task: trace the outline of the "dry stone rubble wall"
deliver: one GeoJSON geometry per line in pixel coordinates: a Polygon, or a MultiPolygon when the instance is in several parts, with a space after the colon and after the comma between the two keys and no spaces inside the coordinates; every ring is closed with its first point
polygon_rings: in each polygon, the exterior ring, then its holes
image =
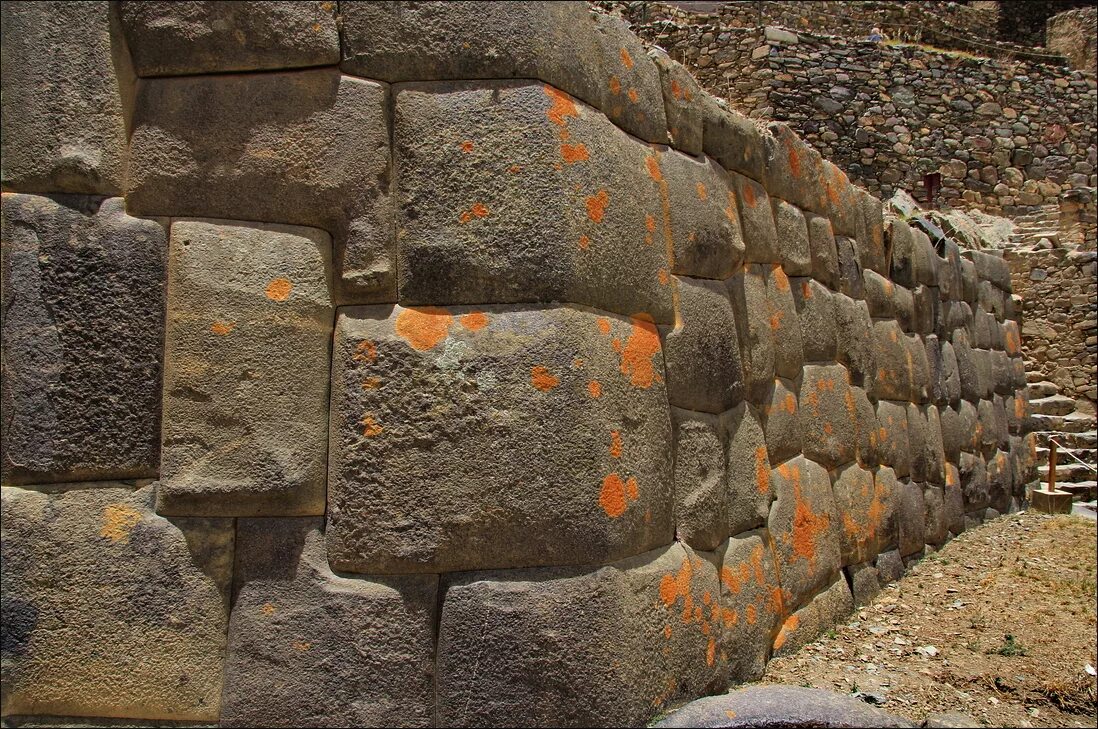
{"type": "Polygon", "coordinates": [[[48,106],[56,124],[41,130],[5,109],[3,189],[3,716],[117,718],[251,725],[643,725],[668,705],[759,676],[770,656],[801,646],[953,534],[1020,503],[1036,468],[1026,425],[1025,375],[1006,262],[884,219],[883,205],[782,124],[761,129],[703,92],[683,68],[582,3],[255,3],[4,4],[5,104],[17,96],[31,117],[48,106]],[[76,27],[104,42],[56,53],[59,29],[76,27]],[[430,48],[421,64],[408,49],[430,48]]]}

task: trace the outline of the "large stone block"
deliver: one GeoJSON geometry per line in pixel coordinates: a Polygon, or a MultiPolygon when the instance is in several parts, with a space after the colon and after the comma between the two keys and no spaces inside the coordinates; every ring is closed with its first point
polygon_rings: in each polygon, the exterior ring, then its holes
{"type": "Polygon", "coordinates": [[[761,408],[763,429],[765,433],[768,454],[772,463],[780,463],[800,453],[802,449],[802,419],[799,413],[797,387],[794,382],[779,378],[774,380],[761,408]]]}
{"type": "Polygon", "coordinates": [[[989,490],[986,466],[982,457],[968,453],[961,453],[959,467],[960,483],[964,499],[965,513],[973,512],[985,508],[989,503],[989,490]]]}
{"type": "Polygon", "coordinates": [[[935,287],[919,284],[911,292],[912,296],[911,303],[913,308],[910,329],[921,335],[928,335],[936,333],[941,304],[940,291],[935,287]]]}
{"type": "Polygon", "coordinates": [[[661,48],[655,46],[648,48],[648,54],[659,70],[664,102],[664,106],[671,146],[688,154],[697,156],[703,153],[703,133],[704,123],[702,111],[702,102],[705,92],[687,69],[681,64],[675,61],[661,48]]]}
{"type": "Polygon", "coordinates": [[[719,280],[727,279],[743,262],[745,246],[739,220],[738,208],[728,176],[718,164],[707,158],[700,162],[684,154],[672,152],[658,155],[663,182],[660,186],[662,202],[664,191],[670,206],[670,229],[665,227],[667,220],[662,213],[645,219],[645,244],[650,238],[666,247],[668,234],[673,242],[673,272],[677,274],[719,280]],[[664,219],[657,232],[651,229],[656,219],[664,219]]]}
{"type": "Polygon", "coordinates": [[[857,407],[850,387],[848,371],[841,364],[829,365],[807,365],[804,369],[799,395],[799,413],[802,450],[805,456],[831,469],[854,460],[857,446],[857,407]]]}
{"type": "Polygon", "coordinates": [[[663,381],[662,353],[656,328],[649,318],[602,316],[577,308],[532,309],[512,306],[425,308],[378,307],[342,309],[337,320],[333,363],[327,549],[335,570],[371,573],[456,571],[466,569],[603,563],[667,544],[672,538],[671,424],[663,381]]]}
{"type": "Polygon", "coordinates": [[[705,154],[715,159],[727,170],[738,172],[758,181],[764,180],[766,157],[763,137],[753,121],[726,106],[723,101],[707,94],[702,97],[703,145],[705,154]]]}
{"type": "Polygon", "coordinates": [[[719,644],[723,618],[716,564],[677,544],[591,571],[557,568],[458,574],[450,577],[442,605],[437,665],[437,723],[446,726],[642,726],[671,702],[725,690],[727,667],[719,644]]]}
{"type": "Polygon", "coordinates": [[[735,535],[765,524],[774,494],[770,481],[771,462],[766,445],[764,431],[754,407],[745,402],[720,416],[722,430],[728,440],[726,453],[728,534],[735,535]]]}
{"type": "Polygon", "coordinates": [[[784,599],[776,568],[770,535],[765,529],[758,529],[730,539],[717,551],[720,558],[720,598],[722,621],[721,644],[728,661],[729,678],[733,682],[758,680],[763,675],[774,635],[785,616],[784,599]]]}
{"type": "Polygon", "coordinates": [[[744,398],[745,388],[736,324],[725,286],[721,282],[675,277],[679,293],[676,326],[666,334],[664,356],[666,361],[668,398],[673,406],[704,412],[719,413],[731,408],[744,398]]]}
{"type": "Polygon", "coordinates": [[[920,417],[926,420],[926,437],[924,442],[926,471],[927,482],[940,486],[945,483],[945,453],[942,428],[939,408],[934,405],[928,405],[920,408],[920,417]]]}
{"type": "Polygon", "coordinates": [[[208,220],[175,220],[172,225],[169,249],[168,313],[166,334],[162,485],[158,493],[158,511],[165,514],[259,516],[324,514],[325,505],[329,356],[333,311],[330,237],[323,231],[308,228],[208,220]]]}
{"type": "Polygon", "coordinates": [[[928,425],[926,417],[917,405],[908,403],[907,408],[907,424],[908,444],[910,455],[909,475],[911,479],[920,482],[927,481],[929,455],[927,446],[928,436],[928,425]]]}
{"type": "Polygon", "coordinates": [[[3,620],[3,714],[181,720],[195,722],[217,722],[221,700],[223,658],[233,560],[234,529],[232,519],[166,519],[153,513],[153,486],[132,489],[121,483],[102,483],[90,488],[72,484],[72,490],[47,493],[5,486],[2,490],[3,620]]]}
{"type": "Polygon", "coordinates": [[[800,374],[804,360],[800,326],[798,322],[796,308],[790,281],[780,266],[776,264],[768,267],[766,274],[768,315],[766,325],[770,330],[773,342],[775,371],[778,376],[793,379],[797,378],[800,374]]]}
{"type": "Polygon", "coordinates": [[[858,565],[852,565],[844,568],[844,575],[850,586],[855,606],[860,607],[869,604],[881,591],[879,575],[873,563],[858,565]]]}
{"type": "Polygon", "coordinates": [[[434,638],[439,576],[419,575],[379,578],[351,578],[334,575],[326,563],[322,518],[240,519],[237,529],[233,611],[229,623],[221,726],[295,727],[345,725],[368,726],[432,726],[434,722],[434,638]]]}
{"type": "Polygon", "coordinates": [[[906,480],[899,481],[899,488],[896,492],[896,512],[899,552],[904,557],[920,552],[925,547],[926,523],[926,508],[923,483],[906,480]]]}
{"type": "Polygon", "coordinates": [[[842,567],[839,541],[840,523],[827,471],[821,466],[801,456],[780,465],[771,472],[771,485],[777,497],[767,524],[772,538],[787,611],[792,611],[805,604],[809,598],[831,583],[842,567]]]}
{"type": "Polygon", "coordinates": [[[884,477],[876,479],[874,473],[851,463],[835,473],[833,487],[836,511],[842,523],[838,532],[842,565],[847,566],[872,561],[883,548],[895,543],[896,535],[894,492],[891,487],[894,480],[884,477]]]}
{"type": "Polygon", "coordinates": [[[986,460],[986,468],[988,488],[989,506],[1001,513],[1005,513],[1009,511],[1011,499],[1013,495],[1013,484],[1012,469],[1008,452],[1002,450],[996,450],[993,455],[986,460]]]}
{"type": "Polygon", "coordinates": [[[938,546],[944,544],[948,537],[949,527],[945,506],[945,498],[943,486],[928,486],[924,490],[925,518],[925,540],[927,544],[938,546]]]}
{"type": "Polygon", "coordinates": [[[767,295],[767,267],[759,264],[747,265],[727,281],[741,348],[741,360],[744,371],[747,396],[755,403],[761,403],[766,398],[775,374],[775,358],[773,334],[770,324],[772,314],[767,295]]]}
{"type": "Polygon", "coordinates": [[[952,463],[946,463],[946,481],[943,496],[944,521],[951,534],[957,535],[964,531],[964,497],[961,485],[960,473],[956,465],[952,463]]]}
{"type": "Polygon", "coordinates": [[[122,190],[126,133],[122,90],[130,81],[127,57],[112,44],[109,2],[103,0],[88,2],[62,2],[4,3],[0,8],[2,32],[0,63],[5,71],[0,128],[0,183],[5,191],[56,193],[117,194],[122,190]]]}
{"type": "Polygon", "coordinates": [[[341,59],[335,2],[253,2],[180,2],[123,0],[120,4],[122,25],[136,74],[140,76],[166,76],[280,69],[338,64],[341,59]]]}
{"type": "MultiPolygon", "coordinates": [[[[871,337],[877,369],[872,379],[871,396],[879,400],[910,400],[912,393],[912,362],[908,358],[907,338],[896,321],[889,319],[874,322],[871,337]]],[[[925,351],[923,355],[925,362],[925,351]]]]}
{"type": "Polygon", "coordinates": [[[801,139],[787,123],[772,122],[766,126],[768,133],[763,139],[766,151],[766,167],[764,183],[771,193],[804,209],[822,213],[826,212],[827,204],[822,184],[823,167],[821,155],[815,148],[801,139]]]}
{"type": "Polygon", "coordinates": [[[835,239],[838,258],[838,291],[854,299],[864,299],[864,286],[863,267],[858,257],[853,238],[837,235],[835,239]]]}
{"type": "Polygon", "coordinates": [[[798,320],[803,351],[804,362],[833,362],[837,356],[837,317],[835,309],[835,295],[825,286],[813,278],[804,277],[790,280],[798,320]]]}
{"type": "Polygon", "coordinates": [[[335,238],[342,300],[362,302],[395,301],[394,233],[389,189],[391,172],[387,86],[343,76],[331,68],[256,75],[229,74],[140,80],[138,88],[131,141],[127,201],[131,214],[252,220],[323,228],[335,238]]]}
{"type": "Polygon", "coordinates": [[[964,451],[976,453],[981,452],[982,432],[983,428],[980,423],[976,405],[967,400],[962,400],[957,409],[960,425],[959,429],[962,439],[960,448],[964,451]]]}
{"type": "Polygon", "coordinates": [[[952,344],[948,341],[942,340],[941,345],[942,360],[941,365],[941,374],[944,400],[952,405],[958,404],[961,398],[961,385],[958,361],[952,344]]]}
{"type": "Polygon", "coordinates": [[[857,462],[865,468],[871,468],[879,464],[880,460],[879,450],[879,425],[875,407],[869,399],[864,389],[852,385],[850,389],[855,411],[854,421],[855,429],[855,454],[857,462]]]}
{"type": "Polygon", "coordinates": [[[821,632],[836,625],[841,624],[854,609],[854,600],[846,580],[840,576],[832,581],[829,587],[813,598],[809,603],[785,619],[774,640],[774,656],[789,655],[816,639],[821,632]]]}
{"type": "Polygon", "coordinates": [[[867,389],[871,389],[876,369],[876,353],[873,348],[872,333],[873,324],[866,303],[862,301],[857,301],[843,294],[835,294],[834,298],[836,318],[837,338],[837,360],[846,365],[850,373],[852,382],[867,389]]]}
{"type": "Polygon", "coordinates": [[[909,476],[912,456],[908,429],[907,404],[882,400],[877,402],[877,416],[878,426],[877,449],[881,464],[892,467],[899,479],[909,476]]]}
{"type": "Polygon", "coordinates": [[[765,188],[751,178],[731,171],[730,176],[738,203],[739,214],[745,247],[745,261],[752,263],[777,264],[781,260],[772,208],[765,188]]]}
{"type": "Polygon", "coordinates": [[[929,402],[937,404],[946,402],[944,387],[942,367],[942,352],[939,338],[934,334],[929,334],[921,338],[925,349],[928,370],[927,393],[929,402]]]}
{"type": "Polygon", "coordinates": [[[342,69],[348,73],[390,82],[477,79],[538,79],[603,110],[620,128],[649,142],[666,143],[667,126],[659,71],[639,40],[620,19],[590,12],[584,2],[417,3],[343,2],[340,7],[343,54],[342,69]]]}
{"type": "Polygon", "coordinates": [[[884,235],[884,206],[881,200],[859,188],[857,192],[859,210],[863,219],[864,229],[864,235],[855,240],[859,251],[859,257],[866,268],[882,275],[889,275],[891,253],[884,235]]]}
{"type": "Polygon", "coordinates": [[[812,263],[812,276],[829,288],[838,289],[838,268],[839,264],[837,246],[830,221],[825,217],[810,214],[805,216],[809,236],[810,252],[812,263]]]}
{"type": "Polygon", "coordinates": [[[942,440],[945,458],[949,462],[958,463],[961,450],[968,435],[962,431],[962,425],[960,412],[952,406],[942,406],[939,411],[939,417],[941,425],[942,440]]]}
{"type": "Polygon", "coordinates": [[[785,273],[790,276],[809,276],[812,272],[812,264],[807,224],[803,213],[797,207],[778,198],[771,198],[780,260],[785,273]]]}
{"type": "Polygon", "coordinates": [[[0,205],[0,272],[3,318],[2,466],[3,483],[25,483],[157,476],[160,456],[160,414],[166,232],[160,222],[127,217],[121,199],[75,196],[44,197],[4,193],[0,205]]]}
{"type": "Polygon", "coordinates": [[[729,500],[725,458],[725,436],[718,417],[713,415],[672,408],[675,450],[674,471],[674,517],[676,537],[696,549],[713,550],[728,536],[729,522],[728,514],[729,500]]]}
{"type": "Polygon", "coordinates": [[[671,271],[674,252],[669,186],[660,165],[667,156],[637,142],[595,111],[554,88],[524,81],[405,84],[395,88],[394,142],[398,200],[400,301],[409,305],[433,305],[567,301],[628,315],[646,312],[660,324],[674,321],[671,271]]]}

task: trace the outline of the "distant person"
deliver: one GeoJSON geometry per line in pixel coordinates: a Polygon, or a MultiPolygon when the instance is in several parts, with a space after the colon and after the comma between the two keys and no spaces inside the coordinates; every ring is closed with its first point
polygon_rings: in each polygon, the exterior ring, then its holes
{"type": "Polygon", "coordinates": [[[883,37],[880,29],[875,27],[871,32],[867,39],[869,41],[878,43],[882,41],[883,37]]]}

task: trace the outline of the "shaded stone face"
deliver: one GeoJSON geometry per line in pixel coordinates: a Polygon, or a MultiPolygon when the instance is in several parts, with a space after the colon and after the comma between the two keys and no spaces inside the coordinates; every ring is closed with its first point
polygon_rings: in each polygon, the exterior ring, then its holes
{"type": "Polygon", "coordinates": [[[162,487],[158,494],[158,510],[167,514],[260,516],[323,514],[326,476],[329,348],[333,320],[331,242],[326,232],[309,228],[202,220],[175,220],[171,228],[166,339],[162,487]]]}
{"type": "Polygon", "coordinates": [[[2,475],[4,483],[34,483],[157,476],[160,458],[160,414],[166,233],[160,221],[136,219],[125,214],[122,199],[75,196],[38,196],[4,193],[0,207],[0,275],[3,285],[3,316],[2,475]]]}
{"type": "Polygon", "coordinates": [[[727,537],[729,523],[728,514],[729,500],[725,458],[726,439],[717,416],[672,408],[672,417],[674,428],[675,458],[674,470],[676,538],[696,549],[713,550],[727,537]]]}
{"type": "Polygon", "coordinates": [[[746,403],[742,403],[735,408],[723,414],[720,419],[722,429],[727,435],[726,467],[729,528],[728,535],[735,535],[765,524],[774,495],[770,479],[771,463],[764,432],[757,409],[746,403]]]}
{"type": "Polygon", "coordinates": [[[328,555],[337,570],[372,573],[453,571],[463,569],[599,563],[644,551],[671,541],[671,428],[665,391],[662,352],[656,327],[649,319],[616,317],[575,308],[532,309],[515,306],[437,308],[372,307],[343,309],[337,322],[333,374],[329,471],[328,555]]]}
{"type": "Polygon", "coordinates": [[[830,469],[854,460],[857,440],[856,433],[857,405],[850,387],[847,370],[841,365],[807,365],[802,376],[799,400],[799,413],[802,449],[807,457],[830,469]]]}
{"type": "Polygon", "coordinates": [[[891,480],[884,474],[878,479],[874,473],[855,465],[849,465],[837,473],[834,479],[833,488],[837,513],[841,521],[841,526],[838,532],[843,566],[872,561],[882,549],[895,541],[895,505],[891,480]]]}
{"type": "Polygon", "coordinates": [[[780,584],[775,564],[771,537],[767,529],[759,529],[728,540],[717,553],[721,556],[720,581],[722,636],[722,649],[727,655],[730,681],[737,682],[755,680],[763,675],[771,642],[784,616],[784,594],[780,584]]]}
{"type": "Polygon", "coordinates": [[[677,698],[725,690],[728,672],[719,639],[722,619],[717,568],[708,556],[675,544],[591,571],[558,568],[459,574],[448,578],[442,608],[438,652],[438,723],[443,725],[624,726],[641,724],[677,698]]]}
{"type": "Polygon", "coordinates": [[[234,523],[229,519],[166,519],[153,513],[153,486],[134,489],[122,483],[105,483],[100,486],[50,494],[5,486],[2,491],[4,694],[3,715],[94,716],[217,721],[221,699],[222,667],[233,560],[234,523]]]}

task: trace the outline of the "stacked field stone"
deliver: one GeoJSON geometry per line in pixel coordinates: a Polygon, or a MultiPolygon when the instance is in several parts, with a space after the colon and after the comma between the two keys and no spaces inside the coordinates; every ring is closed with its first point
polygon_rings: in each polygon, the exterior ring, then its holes
{"type": "Polygon", "coordinates": [[[705,95],[682,66],[644,48],[622,23],[575,3],[339,3],[265,3],[8,3],[3,6],[3,715],[13,720],[73,717],[218,722],[224,725],[642,725],[666,707],[759,676],[770,656],[802,645],[965,526],[1017,506],[1034,474],[1018,335],[1004,261],[931,241],[898,221],[781,124],[762,130],[705,95]]]}

